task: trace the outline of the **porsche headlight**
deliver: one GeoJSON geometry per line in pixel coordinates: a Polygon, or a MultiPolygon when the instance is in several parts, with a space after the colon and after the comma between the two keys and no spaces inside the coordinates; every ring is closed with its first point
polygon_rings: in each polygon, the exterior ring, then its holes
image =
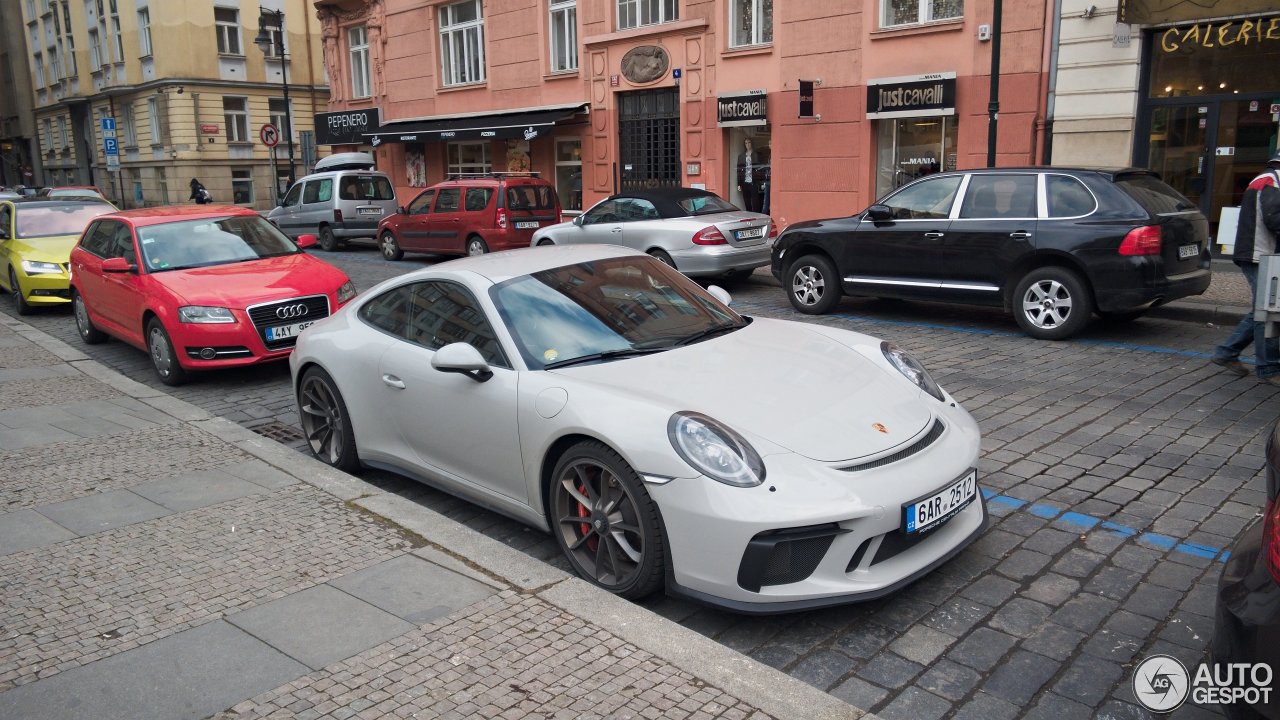
{"type": "Polygon", "coordinates": [[[24,260],[20,263],[26,275],[51,274],[61,274],[64,270],[59,264],[51,262],[24,260]]]}
{"type": "Polygon", "coordinates": [[[694,468],[717,481],[737,487],[754,487],[763,483],[765,476],[764,465],[759,455],[743,437],[731,429],[700,413],[683,411],[675,413],[670,419],[667,428],[669,439],[677,453],[694,468]]]}
{"type": "Polygon", "coordinates": [[[229,309],[224,307],[200,306],[185,306],[178,309],[180,321],[184,323],[211,324],[220,324],[235,323],[236,319],[229,309]]]}
{"type": "Polygon", "coordinates": [[[881,350],[888,361],[910,381],[940,401],[945,401],[944,394],[940,387],[931,377],[924,367],[894,343],[885,341],[881,343],[881,350]]]}
{"type": "Polygon", "coordinates": [[[354,284],[351,280],[348,280],[340,286],[336,293],[338,302],[341,304],[353,299],[357,294],[357,290],[354,284]]]}

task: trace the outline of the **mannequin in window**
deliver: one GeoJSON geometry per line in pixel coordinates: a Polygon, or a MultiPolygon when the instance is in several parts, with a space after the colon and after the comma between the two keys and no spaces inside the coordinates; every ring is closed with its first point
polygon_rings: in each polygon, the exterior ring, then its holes
{"type": "Polygon", "coordinates": [[[744,151],[739,154],[737,162],[737,188],[742,195],[744,209],[753,212],[761,212],[762,186],[767,179],[767,159],[758,151],[754,150],[752,138],[745,138],[744,143],[744,151]]]}

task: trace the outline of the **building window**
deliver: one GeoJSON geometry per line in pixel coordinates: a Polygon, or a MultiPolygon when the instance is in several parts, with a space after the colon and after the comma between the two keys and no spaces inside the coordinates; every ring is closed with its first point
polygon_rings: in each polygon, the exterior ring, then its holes
{"type": "Polygon", "coordinates": [[[285,137],[286,132],[292,133],[293,127],[291,123],[285,120],[291,120],[291,112],[286,111],[286,103],[284,98],[269,98],[269,107],[270,123],[274,125],[279,130],[281,138],[285,137]]]}
{"type": "Polygon", "coordinates": [[[68,75],[73,78],[78,75],[78,65],[76,59],[76,52],[74,36],[68,33],[65,37],[65,53],[68,75]]]}
{"type": "Polygon", "coordinates": [[[138,11],[138,21],[140,52],[141,57],[152,56],[152,40],[150,26],[149,9],[145,8],[138,11]]]}
{"type": "Polygon", "coordinates": [[[550,0],[551,50],[551,68],[553,72],[571,71],[578,69],[578,56],[576,22],[576,0],[550,0]]]}
{"type": "Polygon", "coordinates": [[[217,36],[217,45],[219,54],[236,55],[242,55],[238,10],[226,8],[215,8],[215,25],[217,36]]]}
{"type": "Polygon", "coordinates": [[[555,167],[557,192],[564,210],[582,210],[582,176],[581,139],[560,139],[556,141],[555,167]]]}
{"type": "Polygon", "coordinates": [[[125,146],[137,146],[137,134],[134,116],[134,110],[132,102],[125,102],[122,106],[119,127],[121,137],[125,146]]]}
{"type": "Polygon", "coordinates": [[[618,0],[617,7],[617,28],[621,30],[642,26],[675,21],[678,17],[678,0],[618,0]]]}
{"type": "Polygon", "coordinates": [[[260,26],[267,34],[270,40],[270,46],[266,53],[266,57],[283,57],[287,50],[284,44],[284,32],[275,13],[263,13],[259,19],[260,26]]]}
{"type": "Polygon", "coordinates": [[[145,206],[145,199],[144,188],[140,170],[136,168],[132,168],[127,171],[133,192],[133,207],[140,208],[145,206]]]}
{"type": "Polygon", "coordinates": [[[62,70],[61,62],[56,48],[51,47],[47,50],[50,66],[50,84],[55,84],[61,81],[64,76],[62,70]]]}
{"type": "Polygon", "coordinates": [[[223,97],[224,118],[226,126],[226,138],[228,142],[248,142],[248,121],[247,98],[243,97],[223,97]]]}
{"type": "Polygon", "coordinates": [[[27,13],[27,17],[31,20],[35,20],[37,18],[35,0],[26,0],[27,13]]]}
{"type": "Polygon", "coordinates": [[[489,143],[449,143],[447,147],[448,174],[483,174],[490,172],[489,143]]]}
{"type": "Polygon", "coordinates": [[[42,121],[42,126],[44,142],[44,149],[48,151],[52,150],[54,146],[53,141],[53,136],[52,121],[48,118],[44,118],[42,121]]]}
{"type": "Polygon", "coordinates": [[[156,175],[159,192],[159,202],[163,205],[169,204],[169,193],[166,168],[162,166],[156,166],[156,175]]]}
{"type": "Polygon", "coordinates": [[[348,30],[348,38],[353,98],[367,98],[371,95],[368,39],[366,26],[358,26],[348,30]]]}
{"type": "Polygon", "coordinates": [[[161,135],[161,122],[159,102],[156,97],[149,97],[147,101],[152,145],[160,145],[163,141],[161,135]]]}
{"type": "Polygon", "coordinates": [[[758,45],[771,43],[773,38],[772,28],[773,24],[773,0],[731,0],[730,8],[731,38],[731,47],[758,45]]]}
{"type": "Polygon", "coordinates": [[[43,89],[45,86],[45,76],[43,60],[40,53],[33,54],[33,64],[35,84],[37,89],[43,89]]]}
{"type": "Polygon", "coordinates": [[[88,31],[89,47],[91,66],[91,72],[96,72],[105,64],[102,60],[101,45],[97,29],[88,31]]]}
{"type": "Polygon", "coordinates": [[[444,86],[480,82],[485,79],[485,65],[483,41],[483,15],[480,0],[468,0],[463,2],[445,6],[440,9],[440,23],[442,74],[444,86]]]}
{"type": "Polygon", "coordinates": [[[251,169],[232,169],[232,188],[233,202],[236,204],[252,204],[254,201],[254,189],[251,169]]]}
{"type": "Polygon", "coordinates": [[[58,130],[58,147],[61,149],[67,149],[69,146],[66,120],[66,116],[59,116],[57,120],[58,130]]]}
{"type": "Polygon", "coordinates": [[[882,27],[889,27],[950,19],[963,18],[963,0],[882,0],[883,4],[882,27]]]}
{"type": "Polygon", "coordinates": [[[116,62],[124,62],[125,54],[124,44],[119,17],[113,13],[111,20],[111,25],[114,42],[115,58],[116,62]]]}

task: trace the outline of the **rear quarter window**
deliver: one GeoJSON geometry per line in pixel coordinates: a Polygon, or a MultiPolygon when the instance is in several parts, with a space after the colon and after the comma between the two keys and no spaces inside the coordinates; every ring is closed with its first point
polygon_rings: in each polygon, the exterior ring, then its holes
{"type": "Polygon", "coordinates": [[[1076,178],[1064,175],[1046,175],[1046,191],[1048,206],[1048,216],[1053,218],[1072,217],[1079,217],[1091,214],[1098,206],[1091,192],[1076,178]]]}
{"type": "Polygon", "coordinates": [[[467,188],[465,194],[464,205],[465,211],[477,211],[484,210],[488,205],[491,198],[495,192],[493,188],[467,188]]]}
{"type": "Polygon", "coordinates": [[[1115,185],[1136,201],[1147,211],[1157,215],[1184,212],[1198,210],[1197,206],[1166,183],[1150,175],[1130,175],[1116,178],[1115,185]]]}
{"type": "Polygon", "coordinates": [[[549,186],[539,185],[521,185],[507,187],[506,201],[508,209],[517,210],[550,210],[556,208],[558,200],[555,190],[549,186]]]}

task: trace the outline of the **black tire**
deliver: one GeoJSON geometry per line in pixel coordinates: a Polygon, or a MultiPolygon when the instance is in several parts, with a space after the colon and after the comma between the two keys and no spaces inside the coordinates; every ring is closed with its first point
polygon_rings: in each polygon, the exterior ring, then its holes
{"type": "Polygon", "coordinates": [[[1119,312],[1112,312],[1096,311],[1100,318],[1106,322],[1120,324],[1134,321],[1144,316],[1149,311],[1148,307],[1143,309],[1119,312]]]}
{"type": "Polygon", "coordinates": [[[1063,340],[1079,332],[1088,324],[1093,312],[1093,303],[1090,293],[1081,278],[1074,272],[1065,268],[1051,266],[1034,269],[1025,275],[1016,286],[1012,300],[1013,313],[1018,324],[1025,333],[1034,338],[1045,340],[1063,340]]]}
{"type": "Polygon", "coordinates": [[[382,233],[379,242],[379,248],[383,257],[387,260],[392,261],[397,261],[403,259],[404,253],[394,235],[391,231],[387,230],[382,233]]]}
{"type": "Polygon", "coordinates": [[[544,238],[537,243],[537,246],[551,246],[555,244],[552,240],[544,238]]]}
{"type": "Polygon", "coordinates": [[[153,318],[146,324],[146,333],[148,353],[151,358],[153,368],[162,383],[171,386],[183,385],[189,378],[188,372],[181,366],[173,345],[163,325],[158,318],[153,318]]]}
{"type": "Polygon", "coordinates": [[[471,256],[476,256],[485,254],[489,251],[487,245],[483,239],[478,236],[470,236],[467,240],[464,250],[466,255],[471,256]]]}
{"type": "Polygon", "coordinates": [[[549,505],[552,532],[565,555],[577,573],[589,582],[627,599],[640,599],[661,589],[664,581],[666,548],[659,510],[647,492],[638,474],[613,450],[596,441],[584,441],[570,448],[558,461],[551,477],[549,505]]]}
{"type": "Polygon", "coordinates": [[[31,315],[34,311],[34,306],[27,302],[24,296],[14,271],[11,267],[9,272],[10,294],[14,301],[15,307],[18,315],[23,316],[31,315]]]}
{"type": "Polygon", "coordinates": [[[91,345],[104,343],[108,338],[106,334],[95,327],[88,315],[86,306],[81,295],[73,289],[72,298],[73,313],[78,332],[84,343],[91,345]]]}
{"type": "Polygon", "coordinates": [[[840,300],[842,293],[839,276],[830,260],[825,255],[811,254],[799,258],[790,265],[784,283],[789,300],[794,309],[805,314],[825,314],[834,308],[840,300]]]}
{"type": "Polygon", "coordinates": [[[318,242],[320,249],[329,252],[335,252],[338,248],[338,243],[334,235],[332,229],[326,225],[320,227],[318,231],[318,242]]]}
{"type": "Polygon", "coordinates": [[[674,269],[678,269],[670,255],[662,249],[655,248],[648,251],[648,254],[668,266],[674,269]]]}
{"type": "Polygon", "coordinates": [[[298,386],[297,402],[304,436],[314,456],[321,461],[340,470],[352,472],[358,469],[359,461],[349,412],[335,382],[327,372],[318,367],[311,367],[304,372],[298,386]]]}

